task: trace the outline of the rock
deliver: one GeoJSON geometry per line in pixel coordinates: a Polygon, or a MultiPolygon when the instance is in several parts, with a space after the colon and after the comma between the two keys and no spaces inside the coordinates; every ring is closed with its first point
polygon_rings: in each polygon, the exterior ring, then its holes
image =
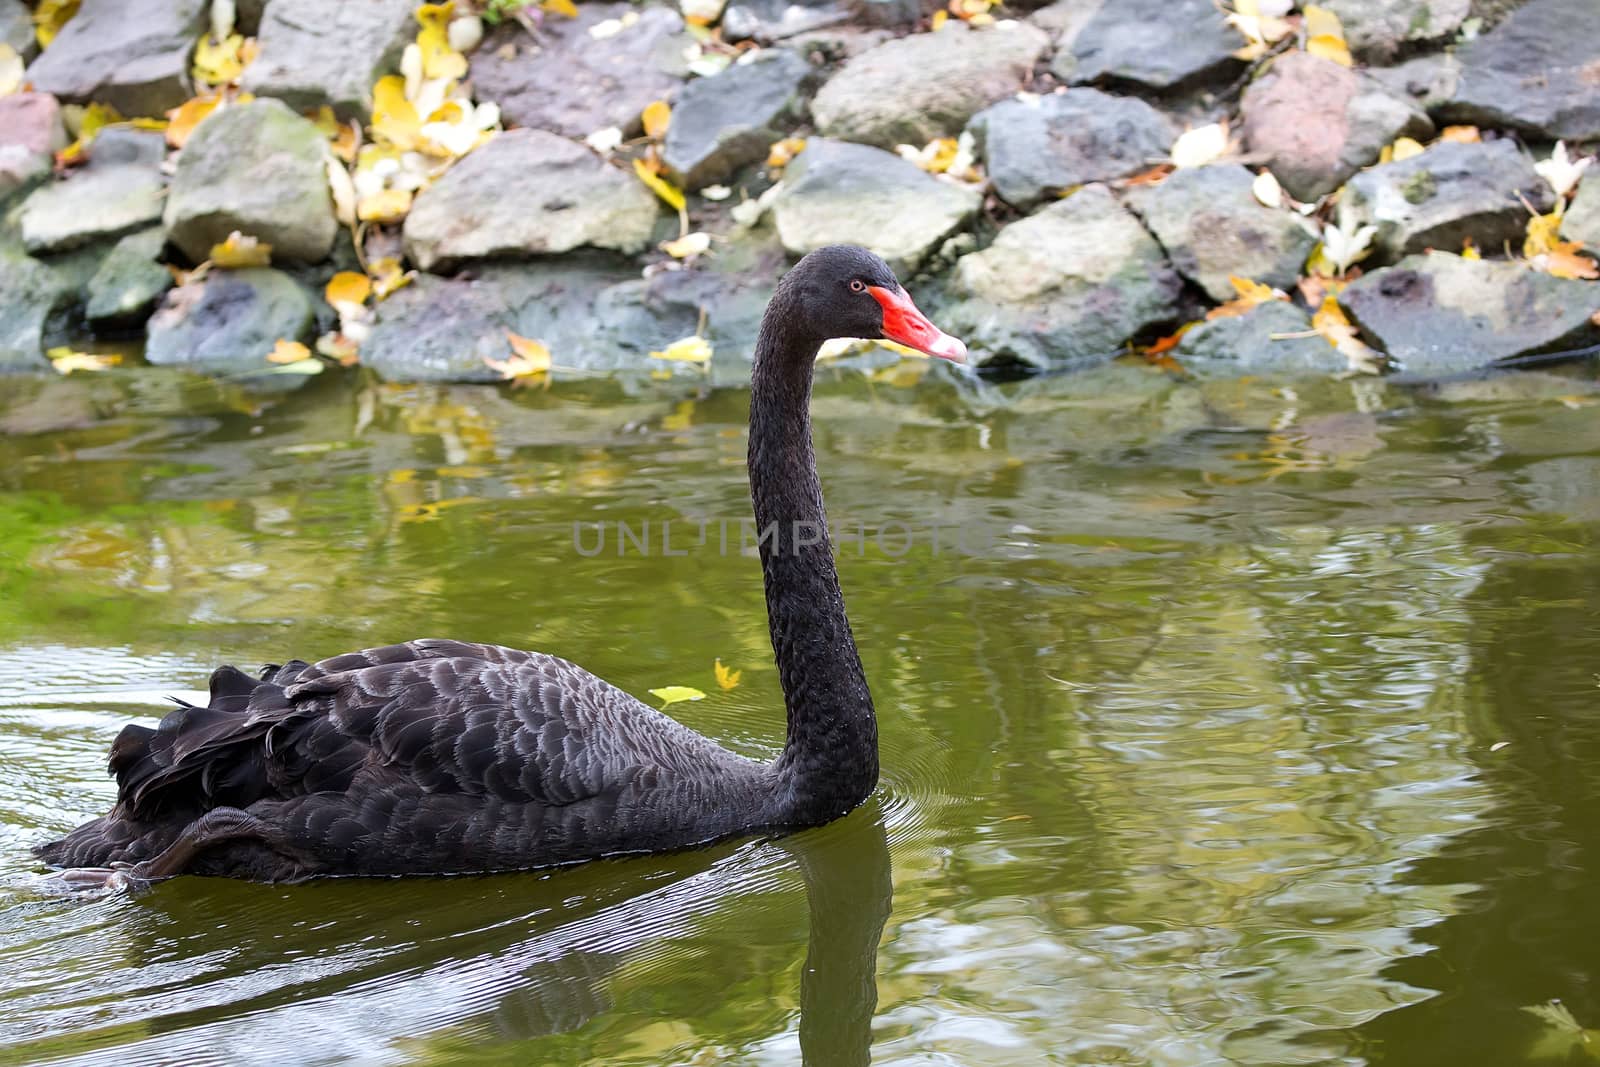
{"type": "Polygon", "coordinates": [[[158,261],[166,241],[165,232],[158,226],[123,237],[101,263],[88,285],[88,299],[85,315],[95,328],[113,328],[139,324],[146,318],[166,291],[173,286],[172,273],[158,261]]]}
{"type": "Polygon", "coordinates": [[[1124,197],[1165,249],[1175,269],[1202,288],[1210,298],[1223,303],[1237,295],[1229,277],[1234,274],[1282,289],[1292,289],[1317,239],[1300,218],[1287,210],[1263,206],[1252,193],[1253,174],[1241,164],[1217,164],[1178,170],[1156,185],[1130,188],[1124,197]]]}
{"type": "Polygon", "coordinates": [[[243,75],[242,88],[257,95],[280,98],[296,111],[307,112],[329,105],[341,120],[370,118],[372,85],[382,76],[396,71],[405,46],[415,38],[417,30],[413,0],[342,0],[332,5],[323,0],[273,0],[264,10],[259,38],[260,53],[243,75]]]}
{"type": "Polygon", "coordinates": [[[1368,73],[1394,93],[1413,102],[1430,113],[1453,98],[1459,85],[1460,65],[1454,54],[1445,52],[1423,55],[1393,67],[1372,69],[1368,73]]]}
{"type": "Polygon", "coordinates": [[[736,64],[715,76],[693,80],[680,93],[664,142],[662,159],[673,179],[690,191],[727,179],[738,168],[764,159],[772,142],[779,140],[804,108],[801,86],[813,71],[809,63],[795,52],[777,49],[756,51],[754,61],[736,64]]]}
{"type": "Polygon", "coordinates": [[[720,24],[725,39],[731,41],[752,39],[765,43],[771,43],[805,33],[837,25],[850,19],[850,10],[834,0],[734,0],[725,7],[720,24]]]}
{"type": "Polygon", "coordinates": [[[313,306],[310,294],[285,273],[269,268],[212,271],[203,279],[170,290],[149,322],[146,360],[156,365],[177,365],[214,375],[267,375],[273,368],[265,359],[279,339],[309,341],[313,323],[313,306]]]}
{"type": "Polygon", "coordinates": [[[0,42],[10,46],[25,62],[30,60],[37,54],[37,41],[29,9],[18,0],[0,0],[0,42]]]}
{"type": "Polygon", "coordinates": [[[1581,181],[1576,194],[1564,213],[1560,229],[1561,235],[1568,240],[1578,241],[1590,251],[1600,251],[1600,172],[1591,167],[1585,178],[1581,181]]]}
{"type": "Polygon", "coordinates": [[[159,168],[166,150],[161,133],[114,127],[100,132],[90,150],[90,162],[64,178],[33,191],[22,204],[19,220],[23,242],[29,253],[60,252],[105,238],[115,238],[160,220],[166,184],[159,168]]]}
{"type": "Polygon", "coordinates": [[[1580,141],[1600,138],[1600,5],[1591,0],[1531,0],[1490,32],[1461,46],[1457,53],[1462,69],[1454,100],[1443,106],[1440,113],[1453,121],[1512,127],[1548,138],[1580,141]]]}
{"type": "Polygon", "coordinates": [[[1471,12],[1472,0],[1326,0],[1324,6],[1340,18],[1348,45],[1357,55],[1375,62],[1385,62],[1414,42],[1435,41],[1454,35],[1471,12]]]}
{"type": "Polygon", "coordinates": [[[1471,370],[1511,357],[1544,351],[1559,351],[1600,341],[1600,328],[1590,320],[1599,304],[1594,283],[1564,279],[1533,271],[1519,262],[1464,259],[1452,254],[1410,255],[1392,267],[1367,274],[1343,290],[1339,298],[1354,322],[1410,374],[1435,375],[1471,370]]]}
{"type": "Polygon", "coordinates": [[[539,43],[532,41],[515,26],[505,26],[489,36],[471,58],[471,74],[478,98],[497,101],[508,122],[579,138],[612,125],[633,136],[641,130],[640,112],[656,99],[673,100],[687,73],[683,50],[692,40],[684,34],[681,16],[666,7],[635,9],[629,3],[581,4],[578,19],[545,19],[539,43]],[[589,33],[596,25],[633,16],[634,20],[616,33],[597,39],[589,33]]]}
{"type": "Polygon", "coordinates": [[[811,106],[818,130],[828,137],[891,148],[903,142],[921,146],[934,138],[955,134],[979,110],[1017,92],[1048,44],[1046,33],[1024,23],[1008,22],[975,31],[954,20],[940,32],[915,34],[887,42],[848,61],[819,91],[811,106]]]}
{"type": "Polygon", "coordinates": [[[441,178],[417,196],[403,229],[407,254],[424,270],[443,264],[488,257],[559,253],[585,245],[634,253],[648,246],[659,211],[654,195],[632,175],[612,166],[584,146],[543,130],[520,129],[502,133],[461,160],[441,178]]]}
{"type": "Polygon", "coordinates": [[[1507,241],[1520,245],[1528,216],[1523,200],[1543,211],[1551,205],[1550,188],[1535,172],[1531,163],[1510,140],[1478,143],[1439,142],[1415,157],[1371,168],[1353,178],[1346,189],[1353,220],[1378,225],[1376,244],[1382,260],[1431,248],[1449,251],[1461,249],[1465,238],[1471,237],[1481,250],[1496,251],[1507,241]]]}
{"type": "Polygon", "coordinates": [[[53,96],[41,93],[18,93],[0,98],[0,202],[48,178],[51,172],[53,153],[66,146],[66,135],[61,119],[59,105],[53,96]]]}
{"type": "Polygon", "coordinates": [[[49,362],[44,353],[46,335],[52,317],[70,301],[71,291],[50,267],[24,255],[18,250],[0,245],[0,273],[6,280],[0,287],[0,373],[49,370],[49,362]]]}
{"type": "Polygon", "coordinates": [[[1263,157],[1286,191],[1297,200],[1311,201],[1337,188],[1358,170],[1376,161],[1383,147],[1402,135],[1426,140],[1433,132],[1432,122],[1417,106],[1366,75],[1308,53],[1293,51],[1280,56],[1245,92],[1241,103],[1244,137],[1248,151],[1263,157]]]}
{"type": "Polygon", "coordinates": [[[84,0],[78,12],[26,71],[34,88],[76,103],[99,102],[109,104],[125,116],[159,116],[192,96],[188,71],[190,56],[198,34],[207,23],[208,0],[84,0]]]}
{"type": "Polygon", "coordinates": [[[1274,340],[1274,335],[1305,334],[1312,328],[1308,315],[1288,302],[1275,300],[1260,304],[1239,315],[1204,321],[1186,331],[1171,354],[1184,368],[1199,377],[1234,377],[1244,375],[1323,375],[1347,371],[1347,360],[1320,336],[1297,336],[1274,340]]]}
{"type": "Polygon", "coordinates": [[[1164,259],[1159,245],[1103,185],[1091,185],[1003,229],[989,248],[962,257],[955,268],[941,325],[967,342],[979,364],[1018,361],[1040,367],[1057,366],[1077,367],[1110,360],[1125,341],[1149,325],[1170,320],[1177,313],[1181,282],[1164,259]]]}
{"type": "Polygon", "coordinates": [[[1127,176],[1167,158],[1177,132],[1162,114],[1139,99],[1115,96],[1090,88],[1079,88],[1040,97],[1015,98],[1001,102],[976,115],[969,126],[979,143],[996,193],[1010,205],[1023,209],[1073,186],[1127,176]]]}
{"type": "Polygon", "coordinates": [[[869,26],[903,28],[910,28],[923,17],[924,11],[920,0],[848,0],[848,6],[855,21],[869,26]]]}
{"type": "Polygon", "coordinates": [[[210,248],[236,231],[270,244],[275,258],[317,263],[328,255],[338,230],[324,162],[326,142],[315,126],[279,100],[261,99],[215,111],[196,128],[180,154],[164,217],[171,241],[196,263],[208,258],[210,248]]]}
{"type": "Polygon", "coordinates": [[[882,150],[863,145],[813,138],[787,167],[782,190],[771,208],[779,237],[787,251],[797,256],[831,243],[861,244],[884,258],[898,273],[912,270],[950,234],[969,220],[982,202],[978,190],[938,180],[911,163],[882,150]]]}
{"type": "Polygon", "coordinates": [[[1223,14],[1211,0],[1120,0],[1101,6],[1076,35],[1068,47],[1063,43],[1051,70],[1069,83],[1128,83],[1153,90],[1167,90],[1236,73],[1244,65],[1231,54],[1241,47],[1241,36],[1225,22],[1223,14]]]}

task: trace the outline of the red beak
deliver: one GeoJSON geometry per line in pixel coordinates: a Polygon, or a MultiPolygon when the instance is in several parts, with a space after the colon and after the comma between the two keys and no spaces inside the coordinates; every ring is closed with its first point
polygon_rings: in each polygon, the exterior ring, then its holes
{"type": "Polygon", "coordinates": [[[962,341],[939,330],[918,310],[904,289],[890,289],[870,285],[867,291],[879,302],[883,310],[883,338],[905,345],[925,354],[960,363],[966,362],[967,348],[962,341]]]}

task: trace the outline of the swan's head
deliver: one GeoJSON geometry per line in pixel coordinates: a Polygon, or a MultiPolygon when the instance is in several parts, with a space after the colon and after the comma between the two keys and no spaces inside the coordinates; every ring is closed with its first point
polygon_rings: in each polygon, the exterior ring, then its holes
{"type": "Polygon", "coordinates": [[[791,297],[790,311],[824,339],[839,338],[883,339],[896,342],[926,354],[960,363],[965,362],[967,351],[964,342],[939,330],[920,312],[885,261],[862,247],[835,244],[810,252],[786,275],[780,287],[791,297]]]}

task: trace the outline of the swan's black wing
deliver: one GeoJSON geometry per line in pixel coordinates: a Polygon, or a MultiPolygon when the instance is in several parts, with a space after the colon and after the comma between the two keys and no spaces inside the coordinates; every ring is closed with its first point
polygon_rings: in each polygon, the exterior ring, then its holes
{"type": "Polygon", "coordinates": [[[40,849],[47,861],[65,866],[98,866],[151,859],[177,842],[208,814],[224,809],[249,813],[253,822],[227,824],[231,853],[271,850],[298,873],[389,873],[538,866],[636,847],[670,847],[679,823],[692,826],[713,794],[740,789],[756,767],[575,665],[552,656],[456,641],[422,640],[347,654],[310,665],[298,661],[268,669],[258,681],[228,667],[214,673],[207,707],[182,706],[153,729],[129,725],[114,743],[109,764],[120,786],[113,812],[40,849]]]}

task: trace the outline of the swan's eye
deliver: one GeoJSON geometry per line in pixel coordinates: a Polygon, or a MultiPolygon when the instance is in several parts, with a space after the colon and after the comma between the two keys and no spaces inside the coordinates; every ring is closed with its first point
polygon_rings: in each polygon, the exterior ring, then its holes
{"type": "Polygon", "coordinates": [[[850,282],[850,289],[854,292],[860,293],[865,291],[866,287],[865,283],[858,279],[852,279],[850,282]]]}

